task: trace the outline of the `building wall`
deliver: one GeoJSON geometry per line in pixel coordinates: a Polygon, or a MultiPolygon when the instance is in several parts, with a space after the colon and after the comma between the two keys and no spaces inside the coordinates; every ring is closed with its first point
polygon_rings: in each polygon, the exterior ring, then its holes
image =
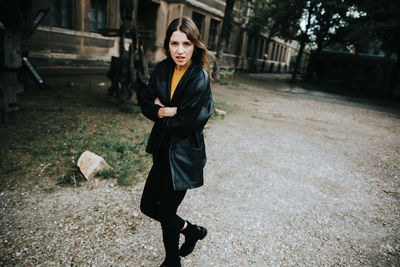
{"type": "MultiPolygon", "coordinates": [[[[90,31],[90,20],[89,16],[91,0],[72,0],[72,22],[70,28],[52,26],[51,15],[49,13],[31,38],[31,57],[44,64],[50,60],[73,60],[77,62],[81,61],[102,62],[106,64],[111,61],[111,56],[118,56],[118,37],[105,37],[97,32],[90,31]]],[[[197,17],[202,18],[201,27],[203,42],[208,46],[212,40],[215,45],[211,52],[214,53],[222,25],[225,6],[225,2],[220,0],[134,0],[137,19],[137,28],[141,34],[140,40],[145,52],[146,57],[150,63],[154,64],[165,58],[163,44],[167,27],[173,19],[180,16],[197,17]]],[[[224,52],[223,57],[220,61],[220,65],[224,68],[247,69],[250,61],[249,55],[250,41],[245,30],[246,17],[248,10],[242,8],[239,1],[234,10],[235,21],[230,40],[230,44],[224,52]]],[[[267,37],[260,34],[256,42],[257,59],[256,63],[258,71],[283,71],[288,69],[290,59],[295,53],[295,43],[288,43],[275,37],[268,45],[266,41],[267,37]],[[268,58],[264,59],[264,54],[268,54],[268,58]]],[[[105,28],[119,28],[121,22],[119,12],[120,0],[104,0],[107,6],[105,13],[106,21],[105,28]]],[[[34,1],[32,14],[36,14],[38,10],[47,8],[51,6],[51,0],[44,0],[40,1],[34,1]]]]}
{"type": "MultiPolygon", "coordinates": [[[[191,0],[185,0],[178,3],[171,1],[160,1],[160,9],[157,17],[158,25],[162,25],[165,27],[157,27],[156,34],[158,42],[156,42],[157,50],[153,59],[154,63],[159,61],[165,58],[163,43],[167,26],[174,18],[181,16],[193,17],[193,12],[204,17],[201,27],[201,32],[203,41],[207,46],[209,43],[212,24],[218,21],[218,27],[215,38],[215,42],[218,42],[218,38],[222,27],[225,5],[224,1],[212,0],[205,0],[201,1],[191,0]]],[[[266,44],[267,37],[260,35],[259,40],[255,49],[264,53],[258,53],[256,63],[258,71],[271,71],[278,72],[289,71],[290,60],[295,54],[297,42],[286,42],[278,38],[273,38],[270,44],[266,44]],[[277,48],[271,56],[273,43],[277,48]],[[264,54],[268,54],[268,58],[264,60],[264,54]]],[[[232,68],[244,70],[249,68],[250,57],[246,55],[249,45],[249,39],[245,29],[246,16],[242,15],[249,15],[247,10],[234,9],[235,21],[230,40],[231,40],[228,51],[225,51],[222,58],[219,63],[223,68],[232,68]]],[[[210,51],[215,52],[215,49],[210,51]]]]}
{"type": "MultiPolygon", "coordinates": [[[[71,27],[60,27],[52,26],[51,20],[52,16],[50,11],[30,39],[30,45],[31,49],[30,56],[37,64],[41,65],[52,64],[48,62],[56,62],[70,61],[77,62],[81,61],[102,62],[110,62],[112,55],[118,55],[118,38],[112,37],[105,37],[97,32],[90,32],[90,23],[89,19],[90,5],[90,0],[72,0],[71,9],[71,27]]],[[[120,22],[119,15],[119,0],[106,0],[107,4],[105,26],[111,28],[119,27],[120,22]]],[[[50,8],[51,4],[51,0],[43,0],[41,1],[34,1],[33,6],[32,14],[36,14],[39,10],[50,8]]]]}

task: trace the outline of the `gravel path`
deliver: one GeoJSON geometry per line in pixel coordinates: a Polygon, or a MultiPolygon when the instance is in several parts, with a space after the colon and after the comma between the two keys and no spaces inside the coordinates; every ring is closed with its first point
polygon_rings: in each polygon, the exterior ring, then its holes
{"type": "MultiPolygon", "coordinates": [[[[376,111],[374,107],[310,93],[298,88],[290,89],[275,80],[241,88],[229,88],[218,85],[213,86],[214,98],[232,106],[233,110],[225,119],[209,122],[206,131],[208,161],[205,172],[206,185],[199,189],[189,191],[179,210],[180,214],[189,220],[207,227],[210,233],[204,240],[199,242],[194,253],[183,260],[185,266],[400,266],[400,116],[381,111],[376,111]]],[[[35,177],[29,184],[13,191],[0,192],[0,235],[0,265],[37,266],[158,266],[164,258],[160,229],[158,225],[140,213],[139,204],[143,182],[128,188],[117,187],[114,180],[101,180],[86,184],[79,188],[63,188],[47,193],[43,190],[54,182],[35,177]]]]}

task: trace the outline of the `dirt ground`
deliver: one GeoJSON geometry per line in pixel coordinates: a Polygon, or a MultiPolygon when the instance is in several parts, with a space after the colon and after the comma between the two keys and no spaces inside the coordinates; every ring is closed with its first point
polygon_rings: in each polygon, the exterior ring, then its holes
{"type": "MultiPolygon", "coordinates": [[[[289,86],[268,75],[247,75],[236,78],[232,86],[214,84],[212,88],[215,100],[224,102],[229,106],[228,115],[222,120],[211,120],[205,131],[208,160],[205,171],[205,186],[188,192],[178,212],[184,218],[208,228],[209,233],[205,239],[199,242],[195,252],[181,261],[186,266],[400,266],[400,111],[394,107],[383,106],[289,86]]],[[[63,266],[67,265],[88,266],[157,266],[164,260],[160,226],[140,213],[139,203],[144,181],[127,188],[118,187],[113,180],[101,180],[86,184],[78,188],[62,188],[46,194],[41,188],[51,181],[41,180],[34,186],[0,192],[1,227],[0,266],[63,266]]]]}

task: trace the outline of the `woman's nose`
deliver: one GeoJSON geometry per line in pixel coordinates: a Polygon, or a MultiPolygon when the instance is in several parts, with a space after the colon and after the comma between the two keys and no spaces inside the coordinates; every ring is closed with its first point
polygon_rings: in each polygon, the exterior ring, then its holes
{"type": "Polygon", "coordinates": [[[182,45],[179,45],[178,48],[177,52],[180,53],[182,53],[184,50],[182,45]]]}

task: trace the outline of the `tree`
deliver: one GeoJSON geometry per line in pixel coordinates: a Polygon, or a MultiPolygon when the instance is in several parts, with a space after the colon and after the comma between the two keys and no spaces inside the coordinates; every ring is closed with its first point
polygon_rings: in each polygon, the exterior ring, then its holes
{"type": "Polygon", "coordinates": [[[315,20],[312,30],[312,34],[315,36],[313,41],[315,44],[317,51],[322,51],[330,42],[334,40],[338,29],[347,25],[346,18],[349,10],[349,6],[342,0],[340,1],[336,0],[325,0],[319,2],[316,7],[315,14],[315,20]]]}
{"type": "Polygon", "coordinates": [[[314,72],[319,70],[318,59],[323,49],[327,47],[333,41],[337,40],[338,29],[343,28],[347,25],[347,15],[349,10],[349,6],[342,0],[341,1],[335,0],[325,0],[317,3],[314,11],[313,18],[313,22],[312,26],[310,30],[310,40],[312,47],[316,48],[312,51],[307,70],[307,78],[311,78],[314,72]]]}
{"type": "Polygon", "coordinates": [[[400,13],[400,1],[396,0],[382,0],[378,1],[372,0],[346,0],[350,5],[354,5],[354,9],[360,14],[359,18],[353,20],[349,27],[349,37],[360,36],[372,36],[380,41],[380,47],[388,58],[395,54],[397,58],[395,65],[390,76],[390,82],[386,95],[392,95],[399,79],[398,74],[400,70],[400,21],[398,17],[400,13]]]}
{"type": "Polygon", "coordinates": [[[230,39],[229,41],[231,31],[233,24],[233,14],[232,16],[235,0],[226,0],[226,4],[223,22],[222,26],[221,33],[219,40],[218,40],[216,57],[217,61],[216,68],[213,76],[214,76],[215,80],[220,80],[220,64],[217,62],[220,62],[222,58],[224,47],[229,44],[230,39]]]}
{"type": "Polygon", "coordinates": [[[268,3],[268,12],[263,14],[265,18],[268,13],[268,19],[264,19],[263,24],[267,25],[271,34],[276,35],[286,40],[297,40],[299,43],[299,47],[293,70],[291,81],[296,83],[297,75],[306,45],[309,44],[316,49],[314,54],[317,56],[334,38],[336,30],[346,25],[344,18],[345,18],[348,10],[348,6],[345,0],[289,0],[285,1],[277,0],[262,0],[268,3]]]}
{"type": "Polygon", "coordinates": [[[282,14],[282,17],[278,19],[281,21],[277,30],[277,35],[286,40],[297,40],[300,44],[293,70],[291,80],[292,84],[296,82],[298,72],[303,55],[304,50],[306,45],[310,40],[311,31],[314,22],[313,17],[315,11],[317,7],[318,1],[314,0],[290,0],[288,1],[281,1],[284,2],[277,6],[281,12],[277,14],[282,14]]]}
{"type": "Polygon", "coordinates": [[[294,66],[292,77],[292,81],[295,82],[298,71],[305,47],[309,40],[310,31],[312,23],[312,18],[318,1],[314,0],[289,0],[285,1],[279,0],[255,0],[252,6],[253,14],[249,20],[248,31],[250,36],[258,34],[262,31],[269,33],[268,42],[275,36],[280,37],[287,41],[290,40],[297,40],[300,44],[299,51],[294,66]]]}
{"type": "Polygon", "coordinates": [[[276,22],[272,19],[271,13],[273,9],[273,3],[268,0],[256,0],[251,3],[250,7],[251,11],[251,15],[247,24],[247,32],[249,36],[250,44],[250,57],[249,70],[254,72],[256,68],[255,64],[257,55],[256,46],[256,37],[261,33],[269,33],[267,43],[268,45],[272,37],[273,31],[274,26],[272,25],[276,22]]]}

